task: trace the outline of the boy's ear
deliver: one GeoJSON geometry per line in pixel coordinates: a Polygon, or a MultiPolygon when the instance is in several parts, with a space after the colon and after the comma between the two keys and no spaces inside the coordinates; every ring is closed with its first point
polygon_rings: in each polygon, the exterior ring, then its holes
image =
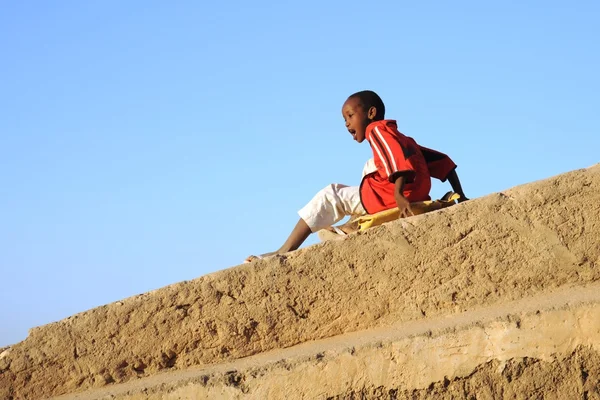
{"type": "Polygon", "coordinates": [[[377,110],[375,106],[371,106],[368,111],[367,114],[367,118],[370,120],[374,120],[374,119],[377,114],[377,110]]]}

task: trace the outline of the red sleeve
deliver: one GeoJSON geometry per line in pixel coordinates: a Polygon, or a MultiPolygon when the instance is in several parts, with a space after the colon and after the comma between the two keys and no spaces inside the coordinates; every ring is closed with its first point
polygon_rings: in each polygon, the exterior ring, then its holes
{"type": "Polygon", "coordinates": [[[416,153],[415,145],[406,138],[398,136],[384,128],[377,126],[371,130],[369,139],[377,165],[383,166],[379,168],[379,173],[383,178],[394,182],[398,177],[403,176],[406,178],[406,183],[410,183],[415,180],[416,172],[408,158],[416,153]]]}
{"type": "Polygon", "coordinates": [[[444,182],[447,178],[450,172],[451,172],[457,167],[455,163],[445,154],[425,147],[419,146],[427,164],[429,171],[431,177],[436,178],[444,182]]]}

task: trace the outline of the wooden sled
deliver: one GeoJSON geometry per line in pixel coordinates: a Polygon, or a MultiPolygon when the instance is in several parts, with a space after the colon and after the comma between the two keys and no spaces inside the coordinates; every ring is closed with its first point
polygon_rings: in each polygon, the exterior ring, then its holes
{"type": "MultiPolygon", "coordinates": [[[[343,238],[349,233],[360,231],[388,222],[399,219],[400,213],[397,207],[374,214],[370,214],[357,217],[340,226],[336,226],[318,231],[319,240],[324,241],[343,238]]],[[[453,192],[447,192],[441,199],[417,202],[411,203],[411,209],[414,215],[418,215],[448,207],[454,205],[461,196],[453,192]]]]}

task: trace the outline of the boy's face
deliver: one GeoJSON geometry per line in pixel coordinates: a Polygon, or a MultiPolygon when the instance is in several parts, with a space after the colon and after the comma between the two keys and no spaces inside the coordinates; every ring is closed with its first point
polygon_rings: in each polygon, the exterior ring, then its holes
{"type": "Polygon", "coordinates": [[[365,138],[367,126],[371,123],[376,114],[376,110],[375,107],[371,107],[367,112],[362,105],[359,98],[355,97],[349,97],[344,104],[342,108],[342,113],[346,127],[356,141],[360,144],[365,138]]]}

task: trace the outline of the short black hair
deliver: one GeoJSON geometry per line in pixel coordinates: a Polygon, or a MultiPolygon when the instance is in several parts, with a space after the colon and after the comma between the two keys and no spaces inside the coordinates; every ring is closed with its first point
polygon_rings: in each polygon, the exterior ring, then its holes
{"type": "Polygon", "coordinates": [[[357,92],[348,97],[351,98],[358,98],[366,113],[371,107],[376,107],[376,114],[374,120],[377,121],[385,119],[385,107],[383,102],[381,98],[375,92],[368,90],[357,92]]]}

